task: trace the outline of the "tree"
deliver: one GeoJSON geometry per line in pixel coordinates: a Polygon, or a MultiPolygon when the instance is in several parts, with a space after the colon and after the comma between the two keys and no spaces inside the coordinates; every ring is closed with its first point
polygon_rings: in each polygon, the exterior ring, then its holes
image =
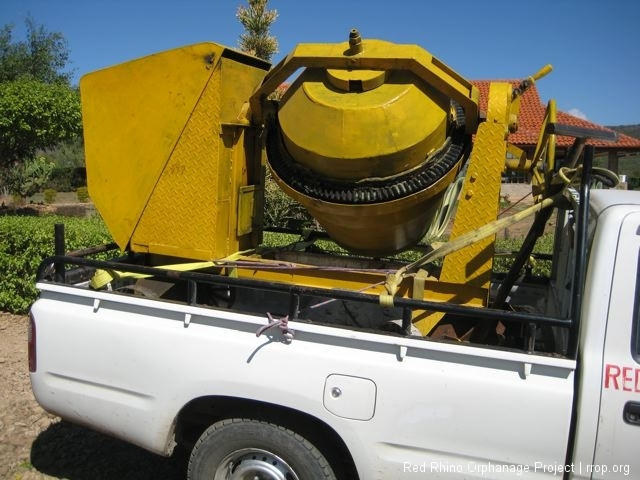
{"type": "Polygon", "coordinates": [[[64,71],[69,59],[69,52],[66,40],[60,32],[48,32],[44,26],[36,24],[33,18],[29,16],[25,19],[26,33],[26,39],[21,41],[13,42],[13,25],[4,25],[0,31],[0,82],[13,81],[22,78],[30,78],[47,84],[62,83],[69,85],[72,73],[64,71]]]}
{"type": "Polygon", "coordinates": [[[236,16],[246,31],[240,35],[239,45],[241,50],[270,62],[273,55],[277,53],[278,45],[277,39],[270,34],[270,28],[277,18],[278,14],[276,10],[268,10],[267,7],[268,0],[248,0],[248,7],[240,6],[237,11],[236,16]]]}
{"type": "MultiPolygon", "coordinates": [[[[237,11],[236,16],[245,29],[244,33],[240,35],[239,45],[241,50],[270,62],[273,55],[277,52],[278,44],[277,39],[270,34],[270,28],[278,16],[277,10],[267,10],[268,0],[248,0],[248,7],[239,6],[237,11]]],[[[296,229],[313,225],[313,219],[301,204],[284,193],[273,179],[270,171],[268,170],[265,177],[265,205],[264,209],[265,221],[265,226],[270,227],[277,226],[296,229]]],[[[279,100],[286,89],[284,85],[271,94],[269,98],[273,100],[279,100]]]]}
{"type": "Polygon", "coordinates": [[[71,73],[65,71],[69,56],[66,40],[60,32],[51,33],[29,17],[25,20],[26,30],[26,40],[13,41],[13,25],[6,25],[0,29],[0,180],[15,193],[24,194],[40,186],[51,171],[50,162],[36,156],[37,152],[54,147],[62,142],[76,138],[82,131],[79,92],[70,86],[71,73]]]}
{"type": "MultiPolygon", "coordinates": [[[[78,91],[62,84],[49,85],[33,79],[23,78],[13,81],[0,83],[0,172],[6,181],[12,169],[19,169],[25,166],[29,160],[34,160],[37,151],[53,147],[61,142],[75,138],[82,132],[80,100],[78,91]]],[[[27,173],[32,170],[24,169],[27,173]]]]}

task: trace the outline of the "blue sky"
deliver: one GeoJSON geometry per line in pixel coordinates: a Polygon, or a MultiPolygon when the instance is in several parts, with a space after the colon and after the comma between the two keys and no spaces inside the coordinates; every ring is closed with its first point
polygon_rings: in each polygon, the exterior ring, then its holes
{"type": "MultiPolygon", "coordinates": [[[[344,42],[351,28],[358,28],[364,38],[377,38],[399,43],[418,44],[468,79],[511,79],[529,76],[549,62],[555,70],[537,84],[543,103],[554,97],[561,109],[602,125],[640,124],[640,2],[629,0],[539,0],[532,2],[461,0],[454,2],[426,0],[313,0],[270,0],[269,5],[280,14],[271,31],[279,40],[279,50],[273,61],[281,60],[297,43],[344,42]]],[[[29,14],[49,31],[62,33],[68,41],[71,57],[70,68],[75,70],[75,79],[91,71],[159,51],[203,41],[213,41],[235,48],[242,28],[235,16],[236,10],[245,0],[0,0],[0,25],[15,24],[15,38],[24,34],[24,17],[29,14]]]]}

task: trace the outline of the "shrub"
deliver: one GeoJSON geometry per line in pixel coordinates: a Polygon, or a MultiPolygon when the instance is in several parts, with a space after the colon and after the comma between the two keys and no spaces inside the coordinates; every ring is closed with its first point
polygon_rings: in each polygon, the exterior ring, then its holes
{"type": "Polygon", "coordinates": [[[53,170],[47,182],[47,187],[55,189],[60,192],[71,192],[80,187],[86,186],[86,169],[83,167],[55,167],[53,170]]]}
{"type": "Polygon", "coordinates": [[[32,196],[46,187],[47,181],[54,167],[53,163],[43,156],[27,159],[11,168],[5,176],[4,180],[10,192],[26,197],[32,196]]]}
{"type": "Polygon", "coordinates": [[[65,223],[66,250],[74,250],[111,242],[111,238],[102,220],[97,216],[86,218],[71,218],[51,215],[38,217],[16,216],[0,216],[0,310],[15,313],[25,313],[36,297],[35,278],[38,266],[43,259],[54,254],[54,227],[56,223],[65,223]]]}
{"type": "Polygon", "coordinates": [[[76,191],[77,198],[79,202],[84,203],[88,202],[89,200],[89,196],[87,187],[78,187],[76,191]]]}
{"type": "Polygon", "coordinates": [[[44,191],[44,201],[46,204],[50,204],[54,203],[57,195],[57,191],[55,189],[49,188],[44,191]]]}
{"type": "Polygon", "coordinates": [[[265,195],[264,224],[266,228],[273,227],[281,227],[294,230],[298,230],[312,226],[314,222],[311,216],[302,205],[288,196],[276,183],[273,179],[270,171],[267,171],[265,182],[265,195]]]}
{"type": "Polygon", "coordinates": [[[25,205],[26,201],[26,200],[22,195],[14,193],[12,193],[11,196],[11,204],[15,207],[20,207],[25,205]]]}
{"type": "Polygon", "coordinates": [[[72,168],[58,168],[54,168],[47,182],[47,187],[54,189],[58,191],[65,192],[73,191],[70,180],[71,178],[72,168]]]}
{"type": "MultiPolygon", "coordinates": [[[[524,239],[502,239],[496,241],[496,257],[494,260],[494,271],[501,273],[506,273],[513,262],[513,254],[521,248],[524,239]]],[[[546,233],[538,239],[532,253],[545,254],[553,254],[554,234],[550,233],[546,233]]],[[[533,275],[547,277],[551,275],[551,261],[541,260],[530,262],[529,266],[533,275]]]]}

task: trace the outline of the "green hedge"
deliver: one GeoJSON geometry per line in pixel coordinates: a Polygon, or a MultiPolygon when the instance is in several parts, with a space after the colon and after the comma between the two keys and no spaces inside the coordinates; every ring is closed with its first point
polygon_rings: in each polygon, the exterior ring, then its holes
{"type": "Polygon", "coordinates": [[[36,297],[35,275],[41,260],[54,254],[54,225],[62,222],[65,226],[66,247],[68,251],[111,242],[111,238],[102,220],[96,216],[88,218],[77,218],[54,216],[0,216],[0,311],[15,313],[25,313],[36,297]]]}
{"type": "MultiPolygon", "coordinates": [[[[515,254],[521,247],[523,239],[498,239],[496,242],[496,253],[504,253],[502,254],[514,253],[510,256],[498,256],[494,261],[494,271],[500,273],[507,273],[513,261],[515,254]]],[[[545,254],[553,254],[554,234],[550,233],[546,233],[538,239],[532,253],[545,254]]],[[[535,276],[549,277],[551,274],[551,262],[544,260],[532,260],[530,265],[531,269],[531,273],[535,276]]]]}

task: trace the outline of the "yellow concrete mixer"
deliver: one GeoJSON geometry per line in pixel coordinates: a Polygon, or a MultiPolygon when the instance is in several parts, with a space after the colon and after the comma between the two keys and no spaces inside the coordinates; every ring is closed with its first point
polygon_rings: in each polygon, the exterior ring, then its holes
{"type": "Polygon", "coordinates": [[[334,240],[349,250],[374,255],[396,252],[417,243],[437,220],[447,189],[452,183],[469,152],[470,135],[477,123],[477,93],[471,85],[437,62],[421,48],[374,40],[362,41],[358,33],[353,30],[348,43],[326,46],[300,46],[284,64],[276,67],[266,82],[281,78],[281,69],[291,69],[290,62],[306,67],[285,93],[275,114],[267,117],[267,153],[270,166],[280,187],[307,208],[334,240]]]}
{"type": "MultiPolygon", "coordinates": [[[[551,68],[545,68],[516,87],[509,82],[491,83],[486,112],[480,113],[478,89],[421,47],[363,38],[353,29],[346,42],[334,44],[300,44],[274,68],[264,61],[214,43],[203,43],[158,53],[86,75],[80,81],[89,194],[121,250],[144,254],[153,265],[203,260],[224,274],[326,288],[344,288],[378,295],[385,306],[396,295],[481,306],[486,304],[493,257],[495,231],[467,240],[467,236],[497,219],[500,182],[509,151],[515,167],[532,173],[540,165],[507,143],[508,134],[516,130],[520,93],[551,68]],[[437,280],[420,271],[409,276],[407,266],[391,276],[383,268],[375,272],[357,256],[357,268],[332,270],[326,255],[318,266],[308,257],[284,263],[256,252],[263,234],[264,183],[266,167],[282,190],[304,206],[333,240],[351,252],[380,258],[414,246],[426,236],[437,233],[450,223],[449,212],[456,210],[447,254],[437,280]],[[274,94],[285,86],[289,86],[280,98],[274,94]],[[244,252],[245,265],[234,261],[244,252]]],[[[440,318],[427,312],[413,311],[414,324],[427,333],[440,318]]],[[[544,133],[539,151],[553,152],[541,147],[547,142],[553,145],[553,135],[544,133]]]]}
{"type": "Polygon", "coordinates": [[[207,43],[164,52],[86,75],[81,82],[87,164],[90,194],[121,248],[206,260],[253,246],[260,239],[262,152],[256,136],[265,132],[268,163],[280,188],[304,205],[334,240],[351,251],[374,255],[394,253],[417,243],[437,220],[447,191],[467,158],[478,120],[477,89],[420,47],[364,39],[353,29],[347,42],[336,44],[302,44],[270,72],[266,63],[222,46],[207,43]],[[305,68],[273,109],[265,99],[301,68],[305,68]]]}

